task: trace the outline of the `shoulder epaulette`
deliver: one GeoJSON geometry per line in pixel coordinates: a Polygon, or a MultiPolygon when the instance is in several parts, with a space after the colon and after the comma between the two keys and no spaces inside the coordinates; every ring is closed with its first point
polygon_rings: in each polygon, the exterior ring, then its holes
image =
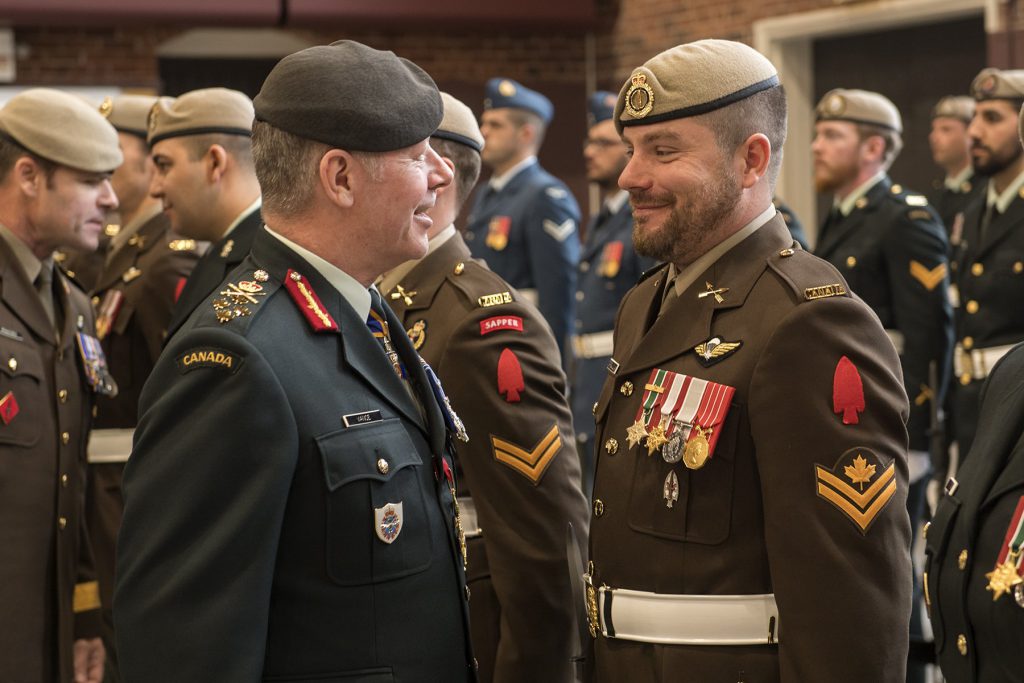
{"type": "Polygon", "coordinates": [[[495,273],[483,265],[473,260],[459,261],[447,274],[446,279],[465,299],[471,308],[483,308],[512,303],[516,300],[509,285],[495,273]]]}
{"type": "Polygon", "coordinates": [[[801,249],[785,248],[772,255],[768,260],[768,265],[793,291],[797,301],[812,301],[825,298],[838,297],[846,297],[850,296],[846,283],[837,269],[831,264],[801,249]]]}
{"type": "Polygon", "coordinates": [[[340,332],[338,325],[329,313],[307,279],[297,271],[290,268],[284,279],[284,285],[293,301],[302,313],[313,331],[318,333],[323,332],[340,332]]]}

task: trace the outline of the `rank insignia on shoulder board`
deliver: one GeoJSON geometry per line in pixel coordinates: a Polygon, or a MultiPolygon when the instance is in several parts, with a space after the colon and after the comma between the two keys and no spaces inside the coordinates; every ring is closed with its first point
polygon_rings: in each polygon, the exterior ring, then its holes
{"type": "Polygon", "coordinates": [[[894,460],[887,461],[867,448],[856,447],[843,453],[831,469],[815,464],[817,495],[828,502],[850,519],[862,534],[866,534],[872,523],[893,497],[897,489],[894,460]]]}

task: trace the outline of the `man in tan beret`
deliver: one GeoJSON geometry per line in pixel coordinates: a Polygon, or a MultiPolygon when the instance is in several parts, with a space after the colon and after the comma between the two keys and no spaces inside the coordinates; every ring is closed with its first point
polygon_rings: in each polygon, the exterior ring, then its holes
{"type": "Polygon", "coordinates": [[[99,110],[115,128],[125,160],[114,172],[110,181],[120,201],[121,229],[112,239],[110,252],[92,295],[97,312],[97,334],[120,392],[114,397],[98,397],[89,446],[89,484],[86,498],[88,524],[93,547],[103,609],[104,644],[107,652],[107,681],[119,681],[113,636],[112,603],[116,540],[122,513],[121,474],[132,449],[132,434],[138,420],[137,403],[143,386],[162,348],[171,314],[179,289],[198,260],[195,240],[186,239],[171,230],[168,218],[162,213],[160,200],[148,195],[154,169],[146,139],[148,115],[157,98],[153,96],[123,95],[104,101],[99,110]]]}
{"type": "Polygon", "coordinates": [[[114,129],[86,102],[57,90],[31,89],[14,96],[0,111],[0,367],[0,549],[0,680],[63,683],[71,680],[98,683],[103,677],[104,650],[100,637],[100,602],[83,510],[86,482],[86,446],[94,396],[116,392],[94,333],[94,320],[88,297],[52,263],[55,248],[95,249],[108,214],[119,206],[109,178],[123,160],[114,129]]]}
{"type": "Polygon", "coordinates": [[[956,308],[956,347],[954,353],[954,430],[960,459],[967,456],[978,425],[981,389],[988,374],[997,361],[1019,342],[1024,341],[1024,313],[1020,304],[1024,291],[1024,188],[1024,152],[1017,128],[1018,114],[1024,101],[1024,70],[1004,70],[985,68],[977,75],[971,86],[971,94],[976,102],[976,111],[967,132],[971,140],[971,159],[976,172],[989,177],[980,199],[968,206],[964,214],[963,235],[953,255],[955,267],[954,294],[956,308]]]}
{"type": "Polygon", "coordinates": [[[162,201],[164,211],[174,231],[187,238],[210,242],[211,246],[195,267],[180,293],[168,327],[168,336],[172,335],[191,313],[247,255],[262,223],[260,190],[253,165],[250,136],[254,115],[252,101],[241,92],[222,88],[208,88],[188,92],[174,99],[160,98],[150,112],[148,138],[156,171],[150,189],[151,194],[162,201]]]}
{"type": "Polygon", "coordinates": [[[428,212],[433,221],[427,257],[405,263],[384,275],[379,286],[419,353],[438,374],[453,405],[465,423],[470,440],[455,444],[460,471],[459,500],[467,541],[472,639],[481,681],[571,681],[575,673],[572,660],[581,645],[567,567],[566,529],[570,523],[584,543],[590,508],[580,488],[580,467],[557,344],[538,309],[480,261],[475,261],[453,223],[479,176],[484,141],[470,108],[444,92],[444,117],[430,144],[454,171],[454,182],[438,192],[437,204],[428,212]]]}
{"type": "Polygon", "coordinates": [[[983,192],[986,184],[983,178],[976,177],[970,154],[971,144],[967,129],[974,115],[975,103],[970,96],[945,96],[932,109],[931,130],[928,138],[934,163],[945,173],[944,179],[934,181],[930,200],[946,227],[951,248],[960,242],[963,231],[963,213],[968,205],[983,192]]]}
{"type": "Polygon", "coordinates": [[[462,526],[456,505],[451,440],[466,436],[439,385],[372,284],[382,273],[426,253],[437,192],[452,181],[452,172],[428,144],[444,113],[441,98],[430,76],[412,62],[349,40],[305,49],[281,60],[269,74],[254,102],[253,153],[264,197],[265,227],[258,230],[250,254],[196,310],[168,342],[140,398],[141,418],[124,478],[125,512],[119,543],[114,612],[121,672],[128,681],[381,681],[468,683],[475,679],[469,632],[462,526]]]}
{"type": "Polygon", "coordinates": [[[616,321],[613,359],[596,409],[598,454],[591,529],[587,605],[594,637],[593,681],[678,681],[903,682],[911,586],[907,513],[906,410],[898,358],[872,311],[851,293],[836,268],[800,249],[771,203],[786,130],[786,100],[774,66],[754,49],[731,41],[705,40],[674,47],[635,69],[619,93],[615,120],[632,156],[618,183],[629,191],[635,223],[633,240],[640,252],[664,262],[625,296],[616,321]]]}

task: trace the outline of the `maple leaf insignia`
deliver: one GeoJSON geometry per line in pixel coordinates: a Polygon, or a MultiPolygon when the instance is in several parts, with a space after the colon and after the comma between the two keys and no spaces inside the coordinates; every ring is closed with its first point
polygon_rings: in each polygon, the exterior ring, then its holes
{"type": "Polygon", "coordinates": [[[872,464],[868,465],[866,459],[859,454],[854,460],[853,466],[844,466],[844,471],[847,477],[855,484],[860,484],[860,490],[863,491],[865,483],[869,483],[876,473],[876,465],[872,464]]]}

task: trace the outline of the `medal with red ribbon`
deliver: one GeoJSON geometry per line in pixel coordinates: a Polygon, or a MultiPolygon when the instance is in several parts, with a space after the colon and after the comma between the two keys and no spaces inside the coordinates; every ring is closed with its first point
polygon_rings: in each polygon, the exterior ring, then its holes
{"type": "Polygon", "coordinates": [[[1022,550],[1024,546],[1024,496],[1021,496],[1012,515],[996,565],[992,572],[987,573],[986,578],[990,580],[986,589],[993,592],[993,601],[997,600],[1004,594],[1013,591],[1020,604],[1024,608],[1024,601],[1020,598],[1024,593],[1024,560],[1022,550]]]}
{"type": "Polygon", "coordinates": [[[668,439],[662,454],[664,460],[669,463],[683,462],[690,469],[701,469],[712,456],[720,434],[720,428],[727,415],[735,389],[729,386],[697,378],[679,375],[681,388],[674,413],[668,423],[668,439]]]}

